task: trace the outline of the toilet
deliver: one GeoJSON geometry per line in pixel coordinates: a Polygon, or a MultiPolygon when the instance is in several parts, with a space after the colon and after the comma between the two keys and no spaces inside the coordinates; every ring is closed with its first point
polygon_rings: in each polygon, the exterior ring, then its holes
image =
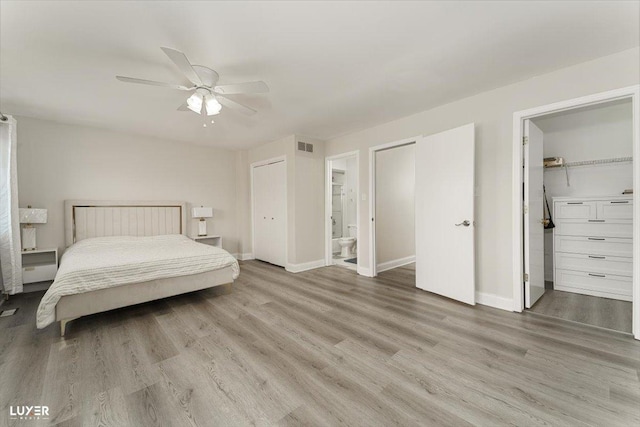
{"type": "Polygon", "coordinates": [[[341,254],[340,256],[345,258],[350,257],[354,255],[354,250],[356,242],[357,230],[357,226],[354,224],[350,224],[348,227],[348,231],[349,237],[340,238],[338,242],[341,248],[341,254]]]}

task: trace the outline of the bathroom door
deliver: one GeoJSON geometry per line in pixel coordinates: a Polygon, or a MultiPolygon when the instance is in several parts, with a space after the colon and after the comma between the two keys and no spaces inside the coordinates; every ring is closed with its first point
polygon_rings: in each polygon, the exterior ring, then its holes
{"type": "Polygon", "coordinates": [[[416,251],[416,287],[469,304],[475,305],[475,272],[474,175],[475,153],[474,123],[423,138],[416,143],[415,150],[416,166],[415,203],[416,251]]]}

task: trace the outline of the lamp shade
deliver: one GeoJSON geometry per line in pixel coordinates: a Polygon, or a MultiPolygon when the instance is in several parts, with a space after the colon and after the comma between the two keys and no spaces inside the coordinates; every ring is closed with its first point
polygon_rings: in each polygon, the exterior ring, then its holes
{"type": "Polygon", "coordinates": [[[47,223],[47,209],[19,208],[19,223],[38,224],[47,223]]]}
{"type": "Polygon", "coordinates": [[[211,207],[196,207],[192,208],[192,217],[195,218],[209,218],[213,217],[213,211],[211,207]]]}

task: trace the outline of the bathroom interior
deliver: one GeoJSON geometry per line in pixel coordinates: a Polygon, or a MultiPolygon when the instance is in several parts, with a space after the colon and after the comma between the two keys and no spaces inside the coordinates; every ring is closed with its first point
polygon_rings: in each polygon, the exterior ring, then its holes
{"type": "Polygon", "coordinates": [[[357,161],[355,156],[331,161],[331,187],[332,195],[331,199],[332,247],[332,258],[333,264],[355,270],[357,269],[357,184],[357,161]]]}

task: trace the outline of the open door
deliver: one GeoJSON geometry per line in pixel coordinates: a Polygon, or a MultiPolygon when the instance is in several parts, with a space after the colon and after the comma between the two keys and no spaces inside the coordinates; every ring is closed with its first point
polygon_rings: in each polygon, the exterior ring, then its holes
{"type": "Polygon", "coordinates": [[[416,161],[415,207],[416,249],[416,287],[435,293],[469,304],[475,305],[475,286],[474,187],[475,132],[474,123],[423,138],[416,143],[415,153],[416,161]]]}
{"type": "Polygon", "coordinates": [[[524,189],[524,268],[525,278],[524,282],[525,294],[525,307],[530,309],[545,292],[544,269],[544,199],[543,132],[533,123],[529,120],[524,121],[524,134],[525,138],[524,153],[525,178],[524,189]]]}

